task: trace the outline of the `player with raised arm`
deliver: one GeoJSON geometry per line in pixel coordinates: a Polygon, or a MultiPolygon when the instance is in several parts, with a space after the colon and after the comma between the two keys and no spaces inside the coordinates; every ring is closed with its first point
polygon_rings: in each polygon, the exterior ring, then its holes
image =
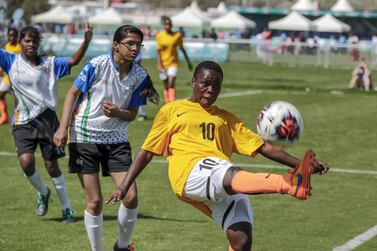
{"type": "Polygon", "coordinates": [[[203,61],[196,68],[191,82],[193,92],[189,99],[181,100],[164,105],[157,114],[150,132],[121,184],[113,193],[107,203],[113,203],[122,200],[136,178],[148,164],[154,156],[167,154],[169,178],[173,189],[178,198],[190,204],[215,220],[225,232],[230,244],[230,250],[250,250],[252,243],[252,227],[253,217],[247,194],[255,194],[274,193],[289,194],[301,200],[308,199],[311,194],[311,173],[326,173],[329,168],[327,164],[315,159],[314,151],[308,150],[302,161],[290,155],[281,149],[263,141],[259,135],[248,129],[244,123],[231,113],[213,105],[220,93],[223,74],[221,67],[217,63],[210,61],[203,61]],[[231,163],[231,156],[234,152],[240,154],[253,157],[258,154],[293,168],[293,171],[284,176],[268,173],[251,173],[231,163]]]}
{"type": "Polygon", "coordinates": [[[53,135],[58,127],[59,122],[55,111],[58,103],[58,80],[64,76],[69,74],[71,67],[78,64],[84,55],[92,37],[92,28],[87,22],[85,26],[84,40],[78,50],[70,57],[65,58],[52,56],[42,56],[38,55],[38,49],[40,44],[41,38],[40,32],[34,27],[26,27],[21,30],[19,39],[22,51],[22,54],[12,54],[0,49],[0,66],[7,73],[16,98],[16,106],[12,121],[12,130],[19,162],[27,179],[38,192],[37,206],[36,211],[39,216],[43,216],[47,213],[50,194],[50,190],[43,181],[41,176],[35,165],[35,151],[38,145],[40,146],[45,166],[52,180],[61,204],[63,218],[63,222],[67,223],[75,221],[75,216],[68,197],[65,178],[59,168],[57,159],[65,155],[64,148],[56,147],[53,142],[53,135]]]}
{"type": "MultiPolygon", "coordinates": [[[[86,194],[86,209],[84,213],[84,222],[92,250],[99,251],[104,250],[102,239],[103,215],[103,200],[99,175],[99,170],[102,166],[102,175],[111,177],[118,188],[132,162],[131,146],[128,140],[127,130],[129,123],[136,118],[139,106],[146,104],[146,99],[157,104],[159,97],[147,73],[135,60],[143,45],[143,34],[136,26],[125,25],[118,28],[114,35],[112,50],[108,53],[94,58],[87,62],[66,96],[64,103],[60,126],[54,137],[54,141],[57,146],[63,146],[67,143],[69,129],[69,172],[78,174],[79,179],[86,194]]],[[[114,251],[132,251],[131,238],[136,223],[138,202],[137,197],[136,182],[131,188],[123,199],[118,212],[118,238],[114,245],[114,251]]]]}

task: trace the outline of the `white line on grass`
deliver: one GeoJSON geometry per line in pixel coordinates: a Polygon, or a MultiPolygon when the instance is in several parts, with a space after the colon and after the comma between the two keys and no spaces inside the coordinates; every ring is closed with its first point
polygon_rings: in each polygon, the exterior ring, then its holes
{"type": "Polygon", "coordinates": [[[228,93],[224,93],[219,96],[219,98],[223,98],[234,97],[242,96],[255,95],[261,94],[264,92],[261,90],[250,90],[248,91],[232,92],[228,93]]]}
{"type": "Polygon", "coordinates": [[[333,249],[333,251],[350,251],[354,249],[371,239],[377,236],[377,225],[375,225],[375,226],[369,229],[365,232],[361,234],[350,240],[344,244],[340,246],[338,246],[333,249]]]}
{"type": "MultiPolygon", "coordinates": [[[[329,170],[332,172],[343,173],[362,174],[366,174],[377,175],[377,171],[375,170],[363,170],[357,169],[339,168],[333,167],[329,170]]],[[[234,165],[241,167],[257,168],[266,169],[277,169],[286,170],[286,167],[282,166],[273,165],[261,164],[252,164],[238,163],[234,163],[234,165]]],[[[0,156],[16,156],[16,153],[8,152],[4,152],[0,151],[0,156]]],[[[151,161],[153,162],[151,163],[157,163],[164,164],[168,162],[165,160],[159,159],[155,159],[151,161]]],[[[38,154],[36,154],[36,156],[41,156],[38,154]]]]}

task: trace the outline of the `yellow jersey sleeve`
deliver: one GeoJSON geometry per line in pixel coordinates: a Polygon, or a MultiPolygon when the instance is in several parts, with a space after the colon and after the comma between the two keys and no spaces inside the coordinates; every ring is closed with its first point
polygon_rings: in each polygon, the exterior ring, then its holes
{"type": "Polygon", "coordinates": [[[141,148],[148,151],[160,156],[164,154],[167,150],[168,145],[169,141],[169,133],[168,129],[169,117],[169,111],[166,105],[160,109],[155,118],[151,129],[145,141],[141,148]]]}
{"type": "Polygon", "coordinates": [[[256,133],[250,130],[239,118],[232,114],[228,114],[229,127],[232,133],[232,137],[234,142],[235,147],[234,152],[240,154],[250,156],[255,156],[257,151],[264,143],[263,139],[256,133]]]}

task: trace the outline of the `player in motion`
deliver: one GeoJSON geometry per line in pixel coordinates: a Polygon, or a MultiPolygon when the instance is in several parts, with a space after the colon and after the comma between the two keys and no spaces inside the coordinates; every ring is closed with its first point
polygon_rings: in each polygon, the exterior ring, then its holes
{"type": "MultiPolygon", "coordinates": [[[[67,141],[69,129],[69,172],[78,174],[79,179],[86,194],[86,209],[84,213],[84,222],[92,250],[99,251],[104,250],[102,239],[103,215],[103,198],[100,185],[99,170],[101,165],[103,176],[111,176],[116,186],[120,185],[132,161],[131,147],[128,141],[127,129],[130,122],[136,118],[139,106],[146,104],[146,99],[157,104],[159,97],[147,73],[135,60],[143,45],[143,34],[136,26],[125,25],[118,28],[114,35],[112,49],[109,53],[96,57],[87,62],[66,95],[59,129],[54,136],[54,141],[57,146],[64,146],[67,141]]],[[[131,238],[137,219],[137,196],[136,183],[133,183],[132,187],[123,199],[118,212],[118,224],[119,230],[118,239],[114,245],[114,250],[133,250],[131,243],[131,238]]]]}
{"type": "Polygon", "coordinates": [[[172,31],[172,20],[168,17],[163,18],[164,31],[159,32],[156,36],[157,54],[157,68],[159,72],[160,79],[164,82],[164,88],[163,92],[165,103],[168,103],[176,100],[176,94],[175,81],[178,73],[178,69],[179,59],[178,54],[177,47],[179,47],[183,54],[188,65],[189,70],[192,71],[192,65],[184,47],[182,38],[181,33],[172,31]]]}
{"type": "Polygon", "coordinates": [[[220,93],[223,74],[221,67],[217,63],[210,61],[203,61],[196,67],[192,80],[192,95],[189,99],[176,101],[163,106],[158,113],[150,132],[129,170],[125,178],[107,202],[112,203],[122,200],[133,182],[155,155],[162,155],[167,152],[169,178],[174,191],[179,198],[195,207],[218,222],[225,232],[230,244],[229,250],[250,250],[252,243],[252,227],[253,217],[247,194],[276,193],[289,194],[299,199],[306,200],[311,194],[310,182],[312,173],[326,173],[329,167],[323,162],[316,159],[312,150],[308,150],[302,161],[290,155],[279,148],[265,142],[255,133],[250,130],[236,116],[229,112],[213,105],[220,93]],[[259,154],[295,169],[285,176],[268,173],[251,173],[240,168],[231,163],[232,152],[253,157],[259,154]]]}
{"type": "Polygon", "coordinates": [[[50,194],[50,190],[43,181],[39,172],[35,167],[35,157],[34,153],[38,144],[40,146],[45,166],[51,178],[58,195],[61,205],[63,217],[63,222],[67,223],[76,220],[68,196],[65,178],[59,168],[57,159],[65,155],[64,148],[56,147],[53,142],[53,135],[59,125],[59,122],[55,112],[58,101],[57,88],[58,90],[58,80],[64,76],[69,74],[71,67],[78,64],[84,55],[92,37],[92,28],[87,22],[85,26],[84,40],[78,50],[70,57],[65,58],[50,56],[40,56],[37,54],[41,39],[40,31],[33,27],[26,27],[21,30],[19,40],[21,45],[22,53],[17,55],[8,53],[0,49],[0,66],[8,75],[15,95],[17,105],[14,112],[12,124],[13,126],[12,130],[19,162],[27,179],[38,192],[37,206],[36,211],[39,216],[43,216],[47,213],[50,194]]]}

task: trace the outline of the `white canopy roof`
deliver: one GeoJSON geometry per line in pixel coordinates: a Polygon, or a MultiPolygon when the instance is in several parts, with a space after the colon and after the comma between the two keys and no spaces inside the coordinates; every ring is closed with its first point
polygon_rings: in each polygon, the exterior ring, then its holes
{"type": "Polygon", "coordinates": [[[72,23],[76,20],[76,16],[74,13],[70,12],[65,9],[60,5],[59,5],[55,7],[46,12],[32,16],[32,21],[35,23],[62,23],[60,24],[72,23]]]}
{"type": "Polygon", "coordinates": [[[302,31],[309,31],[314,29],[314,27],[311,21],[302,15],[295,11],[293,11],[286,16],[280,19],[274,21],[270,21],[267,26],[271,29],[281,30],[302,31]]]}
{"type": "Polygon", "coordinates": [[[211,21],[211,27],[218,28],[233,29],[242,28],[240,29],[250,28],[254,28],[256,24],[255,23],[255,22],[249,19],[244,17],[237,12],[233,10],[234,11],[231,11],[225,15],[215,19],[211,21]]]}
{"type": "Polygon", "coordinates": [[[296,3],[291,6],[291,9],[294,10],[301,10],[305,11],[312,10],[318,10],[318,3],[317,1],[307,0],[298,0],[296,3]]]}
{"type": "Polygon", "coordinates": [[[345,12],[350,11],[354,11],[353,7],[349,4],[348,0],[338,0],[331,8],[332,11],[343,11],[345,12]]]}
{"type": "Polygon", "coordinates": [[[329,13],[328,13],[323,16],[313,21],[313,23],[316,27],[316,31],[321,32],[335,32],[339,33],[344,32],[349,32],[351,27],[347,24],[342,22],[329,13]]]}
{"type": "Polygon", "coordinates": [[[131,20],[114,9],[115,8],[109,7],[109,8],[102,12],[88,19],[91,24],[108,25],[119,25],[132,22],[131,21],[131,20]]]}
{"type": "Polygon", "coordinates": [[[184,10],[172,17],[172,21],[174,26],[191,27],[199,27],[201,28],[206,25],[210,22],[209,18],[202,16],[194,11],[191,7],[186,7],[184,10]]]}

